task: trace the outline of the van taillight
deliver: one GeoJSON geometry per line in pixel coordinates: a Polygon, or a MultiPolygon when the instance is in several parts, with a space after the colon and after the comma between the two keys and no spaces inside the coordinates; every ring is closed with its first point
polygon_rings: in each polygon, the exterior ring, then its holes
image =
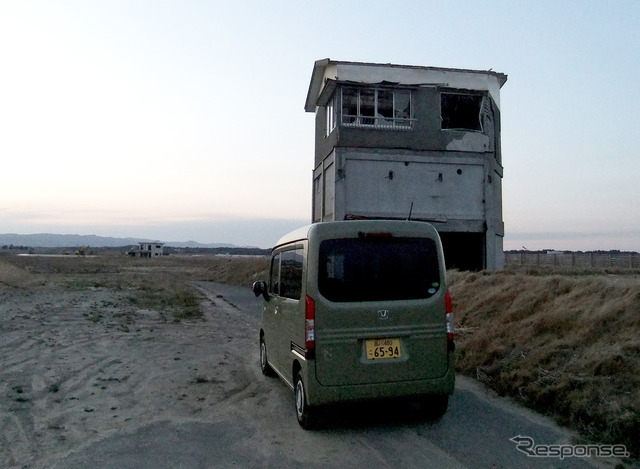
{"type": "Polygon", "coordinates": [[[453,325],[452,302],[451,297],[449,291],[447,291],[445,297],[446,320],[447,328],[447,340],[452,343],[453,341],[453,325]]]}
{"type": "Polygon", "coordinates": [[[314,300],[310,297],[306,295],[305,316],[305,346],[306,358],[314,358],[315,350],[315,304],[314,300]]]}

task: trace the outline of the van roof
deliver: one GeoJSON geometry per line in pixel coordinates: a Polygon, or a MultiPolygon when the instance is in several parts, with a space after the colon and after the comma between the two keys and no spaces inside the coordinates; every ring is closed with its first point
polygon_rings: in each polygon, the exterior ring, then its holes
{"type": "Polygon", "coordinates": [[[313,225],[306,225],[295,230],[288,233],[279,239],[274,248],[282,245],[301,240],[308,238],[308,234],[310,229],[313,225]]]}
{"type": "Polygon", "coordinates": [[[411,235],[418,231],[424,236],[437,237],[437,232],[433,226],[427,222],[419,221],[383,220],[347,220],[343,221],[321,222],[308,225],[299,228],[285,235],[279,239],[274,248],[287,244],[307,239],[314,233],[321,236],[330,233],[334,233],[339,236],[349,236],[361,231],[387,231],[392,233],[396,233],[400,232],[406,235],[411,235]]]}

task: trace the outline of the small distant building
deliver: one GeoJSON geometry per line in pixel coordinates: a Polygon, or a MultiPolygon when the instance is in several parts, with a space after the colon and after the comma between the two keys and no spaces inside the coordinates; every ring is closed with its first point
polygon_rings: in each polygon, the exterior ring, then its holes
{"type": "Polygon", "coordinates": [[[134,257],[147,258],[157,257],[161,257],[164,255],[163,250],[164,243],[158,242],[140,242],[138,248],[133,250],[130,254],[134,257]]]}

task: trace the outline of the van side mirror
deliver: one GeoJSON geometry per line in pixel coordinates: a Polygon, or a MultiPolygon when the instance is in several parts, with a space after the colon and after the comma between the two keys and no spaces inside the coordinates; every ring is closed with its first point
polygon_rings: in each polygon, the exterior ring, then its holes
{"type": "Polygon", "coordinates": [[[270,300],[269,294],[268,294],[266,282],[262,281],[258,281],[253,283],[252,289],[255,296],[257,297],[261,295],[262,295],[265,300],[268,301],[270,300]]]}

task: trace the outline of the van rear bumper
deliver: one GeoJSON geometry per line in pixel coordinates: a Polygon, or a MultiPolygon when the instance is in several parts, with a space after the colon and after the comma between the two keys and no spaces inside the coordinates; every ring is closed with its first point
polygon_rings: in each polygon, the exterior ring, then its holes
{"type": "Polygon", "coordinates": [[[453,367],[449,367],[447,372],[442,377],[433,379],[357,385],[329,386],[323,386],[312,376],[308,377],[307,395],[308,405],[313,406],[341,402],[383,399],[398,399],[416,397],[433,394],[452,394],[455,386],[455,371],[453,367]]]}

